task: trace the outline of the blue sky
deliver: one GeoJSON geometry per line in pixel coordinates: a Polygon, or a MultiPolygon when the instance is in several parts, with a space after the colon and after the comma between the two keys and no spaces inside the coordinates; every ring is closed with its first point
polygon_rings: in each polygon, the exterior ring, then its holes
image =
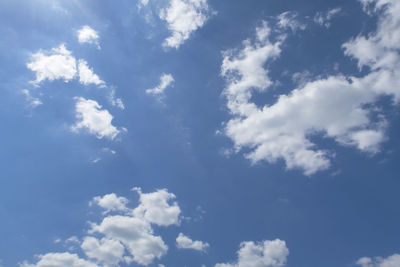
{"type": "Polygon", "coordinates": [[[334,267],[342,266],[381,267],[400,266],[399,212],[400,116],[400,3],[395,0],[333,0],[329,1],[281,0],[157,0],[122,1],[66,0],[2,0],[0,4],[0,83],[0,120],[3,126],[0,134],[2,171],[0,182],[0,266],[41,267],[177,266],[334,267]]]}

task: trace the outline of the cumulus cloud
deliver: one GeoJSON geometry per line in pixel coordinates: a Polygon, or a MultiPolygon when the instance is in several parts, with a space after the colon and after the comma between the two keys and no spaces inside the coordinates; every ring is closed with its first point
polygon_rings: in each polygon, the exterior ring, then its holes
{"type": "Polygon", "coordinates": [[[314,17],[314,22],[318,24],[327,28],[329,28],[331,24],[330,22],[334,16],[335,16],[341,12],[341,8],[335,8],[331,9],[326,12],[317,12],[317,13],[314,17]]]}
{"type": "Polygon", "coordinates": [[[179,48],[186,40],[190,38],[191,34],[198,29],[204,26],[210,15],[211,11],[208,5],[207,0],[170,0],[169,6],[161,10],[159,15],[160,19],[166,21],[168,28],[172,35],[166,39],[163,45],[166,47],[179,48]]]}
{"type": "Polygon", "coordinates": [[[99,223],[90,222],[90,228],[87,232],[87,236],[83,237],[81,242],[77,237],[70,238],[74,244],[78,244],[88,259],[81,258],[75,254],[65,253],[50,253],[38,256],[39,260],[36,264],[30,264],[26,261],[19,265],[22,267],[92,267],[99,266],[106,267],[117,266],[121,263],[131,264],[132,262],[146,266],[163,257],[168,252],[168,247],[160,236],[154,234],[153,225],[168,226],[179,223],[180,208],[176,202],[169,203],[176,198],[174,194],[170,193],[165,189],[160,190],[150,193],[143,193],[140,188],[133,188],[140,195],[138,206],[133,209],[127,208],[128,199],[118,196],[113,193],[102,196],[94,197],[89,206],[97,205],[105,209],[104,216],[99,223]],[[122,212],[122,215],[108,214],[111,212],[122,212]]]}
{"type": "Polygon", "coordinates": [[[306,27],[306,25],[297,20],[297,14],[296,12],[288,11],[283,13],[278,16],[278,21],[277,25],[281,28],[285,29],[288,28],[292,30],[293,32],[299,29],[303,31],[306,27]]]}
{"type": "Polygon", "coordinates": [[[209,244],[205,242],[201,241],[194,241],[189,237],[185,235],[182,233],[180,233],[176,239],[176,242],[177,248],[182,249],[191,249],[204,252],[209,246],[209,244]]]}
{"type": "Polygon", "coordinates": [[[99,50],[100,48],[99,41],[99,37],[98,32],[91,28],[90,26],[86,25],[85,25],[77,31],[77,35],[79,43],[85,43],[92,44],[96,45],[99,50]]]}
{"type": "Polygon", "coordinates": [[[36,80],[32,81],[33,84],[36,85],[45,80],[53,81],[54,80],[61,79],[68,82],[75,78],[77,72],[76,63],[76,59],[72,55],[71,51],[67,50],[64,44],[61,44],[59,47],[48,50],[42,50],[38,52],[31,55],[31,61],[26,65],[28,68],[36,73],[36,80]]]}
{"type": "Polygon", "coordinates": [[[123,197],[118,197],[116,194],[112,193],[102,196],[103,197],[99,196],[94,197],[92,201],[89,203],[91,207],[91,205],[95,204],[99,206],[104,209],[105,209],[105,214],[114,211],[121,211],[123,212],[129,210],[126,206],[129,202],[127,198],[123,197]]]}
{"type": "Polygon", "coordinates": [[[365,257],[359,259],[356,263],[356,264],[361,266],[362,267],[395,267],[400,266],[400,254],[395,254],[386,258],[378,257],[373,258],[365,257]]]}
{"type": "Polygon", "coordinates": [[[109,112],[101,107],[96,101],[80,97],[76,99],[76,103],[75,107],[77,122],[74,126],[70,127],[73,131],[77,131],[81,129],[86,129],[92,134],[96,135],[100,139],[104,137],[108,138],[112,140],[118,135],[120,131],[116,127],[112,125],[112,121],[113,117],[109,112]]]}
{"type": "Polygon", "coordinates": [[[83,60],[84,59],[79,59],[78,63],[79,75],[79,82],[85,85],[94,84],[100,87],[105,87],[105,82],[99,78],[99,76],[95,74],[91,68],[89,68],[87,61],[83,60]]]}
{"type": "Polygon", "coordinates": [[[326,138],[332,138],[340,144],[355,147],[364,152],[375,153],[379,151],[380,144],[385,140],[385,131],[386,121],[383,115],[375,109],[369,108],[381,95],[392,95],[396,103],[400,98],[400,73],[399,69],[400,29],[400,17],[398,13],[400,1],[378,0],[376,4],[383,12],[379,20],[377,32],[366,37],[360,36],[344,44],[345,54],[356,58],[360,67],[368,66],[372,71],[362,77],[339,75],[305,82],[286,95],[281,95],[275,103],[269,106],[260,107],[251,101],[254,91],[262,92],[268,90],[272,83],[268,75],[268,69],[264,68],[265,64],[275,59],[280,55],[283,35],[273,39],[270,34],[271,29],[265,23],[256,32],[255,41],[246,40],[242,48],[225,52],[221,72],[227,83],[224,93],[227,99],[227,106],[233,118],[225,124],[225,134],[233,140],[236,150],[249,149],[246,157],[254,163],[262,161],[274,162],[280,159],[284,160],[288,169],[300,168],[307,176],[330,167],[330,158],[333,153],[318,148],[309,140],[313,135],[320,134],[326,138]]]}
{"type": "Polygon", "coordinates": [[[228,263],[216,264],[215,267],[246,267],[250,266],[255,267],[282,267],[286,265],[287,258],[289,254],[289,251],[286,245],[285,241],[277,239],[272,241],[267,241],[256,243],[252,241],[246,242],[241,243],[239,251],[237,252],[238,258],[235,263],[228,263]]]}
{"type": "Polygon", "coordinates": [[[81,259],[77,254],[73,254],[65,252],[66,253],[50,253],[38,256],[39,260],[36,264],[29,264],[28,262],[24,262],[18,266],[22,267],[50,267],[48,266],[55,267],[98,267],[98,265],[94,263],[87,260],[81,259]]]}
{"type": "Polygon", "coordinates": [[[164,93],[165,89],[169,86],[170,86],[174,83],[174,79],[172,75],[170,74],[165,74],[165,73],[161,75],[160,80],[160,84],[154,88],[150,89],[147,89],[146,92],[148,94],[156,95],[160,95],[164,93]]]}
{"type": "Polygon", "coordinates": [[[176,201],[172,201],[177,197],[173,193],[169,193],[166,189],[162,189],[152,193],[142,193],[141,188],[133,188],[134,191],[138,192],[139,196],[139,203],[138,207],[133,210],[133,214],[137,217],[142,218],[148,222],[161,226],[177,225],[180,223],[179,218],[181,211],[176,201]]]}

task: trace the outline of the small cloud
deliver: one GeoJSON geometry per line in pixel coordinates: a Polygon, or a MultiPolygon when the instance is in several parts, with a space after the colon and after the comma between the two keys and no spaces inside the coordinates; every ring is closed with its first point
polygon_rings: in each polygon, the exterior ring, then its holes
{"type": "Polygon", "coordinates": [[[341,12],[341,8],[334,8],[332,9],[331,9],[326,12],[317,12],[317,13],[314,17],[314,22],[318,24],[327,28],[329,28],[331,24],[330,22],[332,18],[341,12]]]}
{"type": "Polygon", "coordinates": [[[297,14],[296,12],[288,11],[281,14],[276,18],[278,18],[278,22],[277,24],[280,28],[284,29],[288,28],[292,31],[294,32],[299,29],[301,30],[305,30],[306,26],[306,25],[297,20],[297,14]]]}
{"type": "Polygon", "coordinates": [[[116,91],[115,88],[112,88],[109,95],[108,96],[108,100],[112,106],[115,106],[123,110],[125,109],[125,107],[121,98],[116,98],[115,93],[116,95],[116,91]]]}
{"type": "Polygon", "coordinates": [[[176,242],[177,248],[182,249],[191,249],[203,252],[205,252],[209,245],[208,243],[201,241],[194,241],[190,238],[181,233],[180,233],[176,239],[176,242]]]}
{"type": "Polygon", "coordinates": [[[33,108],[37,108],[36,107],[43,104],[41,100],[38,98],[32,96],[29,90],[25,89],[22,89],[21,92],[24,96],[25,94],[26,102],[27,102],[29,107],[33,108]]]}
{"type": "Polygon", "coordinates": [[[160,78],[160,84],[154,88],[150,89],[147,89],[145,93],[150,94],[158,96],[162,95],[167,87],[172,85],[174,82],[175,81],[172,75],[163,73],[160,78]]]}
{"type": "Polygon", "coordinates": [[[94,84],[100,87],[100,88],[104,88],[105,86],[105,82],[99,78],[99,76],[93,72],[94,71],[90,68],[89,67],[87,61],[83,60],[84,59],[79,59],[78,63],[79,75],[79,82],[85,85],[94,84]]]}
{"type": "Polygon", "coordinates": [[[77,35],[79,43],[85,43],[92,44],[96,45],[98,49],[101,49],[99,42],[99,37],[98,32],[91,28],[90,26],[86,25],[77,31],[77,35]]]}

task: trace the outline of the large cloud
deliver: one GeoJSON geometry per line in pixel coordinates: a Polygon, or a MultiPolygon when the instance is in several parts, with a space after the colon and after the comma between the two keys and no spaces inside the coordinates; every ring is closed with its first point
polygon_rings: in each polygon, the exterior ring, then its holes
{"type": "Polygon", "coordinates": [[[166,21],[169,29],[172,35],[166,39],[163,45],[167,47],[179,48],[179,46],[183,44],[185,40],[189,39],[190,35],[195,31],[203,26],[206,22],[209,17],[211,11],[208,5],[207,0],[170,0],[169,6],[166,8],[161,10],[160,14],[160,18],[166,21]]]}
{"type": "Polygon", "coordinates": [[[243,242],[241,243],[239,251],[237,252],[238,256],[238,260],[234,263],[230,263],[216,264],[215,267],[249,267],[247,266],[256,267],[281,267],[286,265],[286,261],[289,254],[289,251],[286,245],[285,241],[277,239],[272,241],[266,241],[258,243],[254,243],[253,241],[243,242]]]}
{"type": "Polygon", "coordinates": [[[236,150],[249,147],[250,151],[246,155],[253,163],[263,161],[274,162],[279,159],[284,159],[287,169],[300,168],[307,176],[330,167],[330,152],[319,149],[310,140],[311,136],[317,134],[332,138],[342,145],[352,146],[369,153],[378,153],[380,144],[385,140],[385,128],[386,122],[382,114],[378,112],[374,121],[371,117],[373,111],[365,106],[374,103],[381,95],[392,95],[397,102],[400,98],[400,63],[398,51],[400,47],[399,2],[386,0],[377,1],[376,12],[380,7],[383,11],[379,20],[377,32],[367,37],[360,36],[344,44],[345,52],[359,61],[359,66],[368,66],[373,71],[362,77],[357,77],[342,75],[333,76],[308,82],[300,86],[287,95],[281,95],[275,103],[269,106],[258,107],[251,99],[254,91],[265,92],[272,83],[264,66],[268,62],[277,58],[280,54],[280,48],[285,36],[271,37],[271,30],[265,22],[262,27],[257,28],[255,41],[246,40],[240,50],[225,51],[221,72],[227,81],[227,86],[224,90],[224,94],[227,98],[227,106],[233,117],[225,126],[225,134],[233,140],[236,150]],[[384,7],[383,2],[389,3],[384,7]]]}
{"type": "Polygon", "coordinates": [[[80,97],[76,99],[76,104],[75,108],[78,121],[71,129],[74,131],[77,131],[83,128],[88,130],[92,134],[96,135],[100,139],[106,137],[110,139],[114,139],[120,131],[116,127],[112,125],[112,121],[113,117],[107,110],[101,108],[101,107],[96,101],[80,97]]]}

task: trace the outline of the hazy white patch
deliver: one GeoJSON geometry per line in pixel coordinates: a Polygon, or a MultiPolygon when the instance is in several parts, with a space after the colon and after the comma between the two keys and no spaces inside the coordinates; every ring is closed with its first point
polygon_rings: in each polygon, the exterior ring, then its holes
{"type": "Polygon", "coordinates": [[[118,135],[119,131],[116,127],[112,125],[112,121],[113,117],[107,110],[101,108],[101,107],[96,101],[80,97],[76,99],[76,104],[75,108],[76,112],[76,117],[78,121],[71,129],[76,132],[81,129],[86,129],[92,134],[96,135],[100,139],[104,137],[108,138],[112,140],[118,135]]]}
{"type": "Polygon", "coordinates": [[[334,16],[335,16],[341,12],[341,8],[335,8],[331,9],[326,12],[317,12],[317,13],[314,17],[314,22],[318,24],[327,28],[329,28],[331,24],[330,22],[334,16]]]}
{"type": "Polygon", "coordinates": [[[21,92],[24,96],[25,94],[26,102],[27,102],[29,107],[33,108],[37,108],[36,107],[43,104],[41,100],[39,98],[35,97],[32,96],[29,90],[25,89],[22,89],[21,92]]]}
{"type": "Polygon", "coordinates": [[[146,92],[147,94],[158,95],[162,95],[167,87],[172,85],[174,83],[174,79],[172,75],[163,73],[160,78],[160,84],[154,88],[150,89],[147,89],[146,92]]]}
{"type": "Polygon", "coordinates": [[[277,239],[272,241],[265,241],[258,243],[254,243],[253,241],[245,242],[241,243],[239,251],[237,252],[238,258],[235,263],[230,263],[216,264],[215,267],[245,267],[249,266],[256,267],[282,267],[286,265],[287,258],[289,254],[289,251],[286,245],[285,241],[277,239]]]}
{"type": "Polygon", "coordinates": [[[207,242],[199,241],[194,241],[189,237],[181,233],[180,233],[176,239],[177,248],[182,249],[191,249],[203,252],[205,252],[209,245],[207,242]]]}
{"type": "Polygon", "coordinates": [[[115,106],[123,110],[125,109],[125,107],[121,98],[118,98],[115,96],[116,92],[115,88],[112,88],[109,95],[108,96],[108,100],[112,106],[115,106]]]}
{"type": "Polygon", "coordinates": [[[31,61],[27,65],[28,68],[36,73],[36,80],[31,82],[36,86],[41,82],[45,80],[53,81],[54,80],[61,79],[68,82],[75,78],[77,72],[76,65],[76,59],[73,57],[71,52],[67,50],[64,44],[61,44],[60,46],[47,51],[43,50],[31,55],[31,61]]]}
{"type": "Polygon", "coordinates": [[[79,59],[78,63],[79,75],[79,82],[85,85],[94,84],[100,87],[105,87],[105,83],[104,81],[100,79],[98,75],[94,73],[92,69],[88,67],[88,63],[84,60],[83,59],[79,59]]]}
{"type": "Polygon", "coordinates": [[[211,11],[208,5],[207,0],[170,0],[169,5],[167,8],[161,10],[159,15],[160,19],[167,21],[168,28],[172,35],[166,39],[163,44],[166,47],[179,48],[186,40],[190,38],[191,34],[198,29],[204,26],[209,17],[211,11]]]}
{"type": "Polygon", "coordinates": [[[85,43],[97,45],[95,46],[99,49],[100,49],[99,38],[98,32],[91,28],[90,26],[86,25],[77,31],[77,35],[79,43],[85,43]]]}
{"type": "Polygon", "coordinates": [[[306,25],[297,20],[297,14],[296,12],[288,11],[283,13],[278,16],[278,23],[277,23],[279,27],[284,29],[289,28],[294,32],[299,29],[301,30],[305,30],[306,26],[306,25]]]}

